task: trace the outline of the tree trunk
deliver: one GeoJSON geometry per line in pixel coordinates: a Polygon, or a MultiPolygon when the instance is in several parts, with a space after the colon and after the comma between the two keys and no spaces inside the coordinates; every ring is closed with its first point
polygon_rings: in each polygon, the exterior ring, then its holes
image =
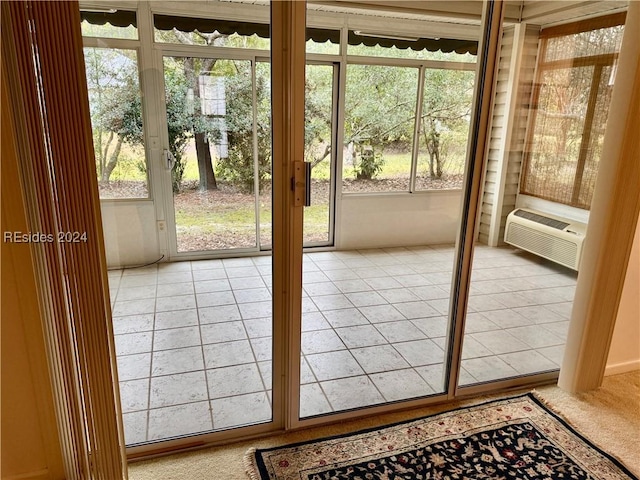
{"type": "Polygon", "coordinates": [[[213,170],[210,146],[205,133],[201,132],[195,134],[195,141],[199,175],[199,191],[216,190],[217,186],[215,175],[213,170]]]}
{"type": "Polygon", "coordinates": [[[108,182],[111,174],[117,164],[123,141],[121,137],[119,136],[115,147],[109,158],[102,176],[103,181],[108,182]]]}
{"type": "MultiPolygon", "coordinates": [[[[106,143],[100,153],[100,178],[102,182],[108,182],[109,180],[110,172],[107,172],[107,160],[109,157],[109,150],[114,136],[114,132],[109,132],[109,136],[106,143]]],[[[111,168],[111,172],[112,171],[115,165],[111,168]]]]}
{"type": "MultiPolygon", "coordinates": [[[[195,124],[194,127],[194,134],[199,176],[199,191],[217,190],[217,183],[213,169],[209,143],[208,143],[205,132],[201,132],[195,131],[195,124]]],[[[187,80],[187,84],[193,86],[195,103],[194,108],[194,116],[201,115],[200,92],[198,77],[195,70],[194,59],[190,58],[184,60],[185,75],[187,80]]],[[[208,71],[212,67],[214,60],[208,60],[202,67],[202,71],[208,71]]]]}

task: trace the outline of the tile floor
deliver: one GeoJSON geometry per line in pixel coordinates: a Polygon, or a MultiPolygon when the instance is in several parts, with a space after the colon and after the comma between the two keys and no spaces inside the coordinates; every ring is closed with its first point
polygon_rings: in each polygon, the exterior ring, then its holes
{"type": "MultiPolygon", "coordinates": [[[[127,445],[270,420],[271,416],[271,258],[263,256],[161,264],[143,268],[109,272],[121,394],[127,445]]],[[[444,391],[443,366],[453,255],[452,246],[305,253],[304,261],[303,324],[301,362],[301,413],[303,417],[431,394],[444,391]]],[[[577,276],[571,271],[515,249],[478,246],[475,254],[461,372],[462,385],[555,369],[560,365],[577,276]]]]}

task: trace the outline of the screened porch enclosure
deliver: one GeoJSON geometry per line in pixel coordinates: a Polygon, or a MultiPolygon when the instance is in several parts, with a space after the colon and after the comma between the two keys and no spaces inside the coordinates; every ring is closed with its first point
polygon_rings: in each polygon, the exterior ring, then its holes
{"type": "MultiPolygon", "coordinates": [[[[106,14],[82,13],[85,54],[105,235],[117,355],[127,445],[134,445],[270,422],[273,417],[273,324],[271,99],[268,10],[261,5],[236,4],[248,20],[241,23],[226,1],[215,12],[169,11],[160,5],[106,14]]],[[[453,332],[451,295],[467,163],[479,31],[478,20],[464,21],[451,12],[440,18],[392,7],[382,12],[310,5],[306,47],[304,158],[311,166],[311,205],[304,208],[301,346],[300,350],[300,420],[444,394],[453,332]],[[399,32],[383,34],[392,18],[399,32]]],[[[504,25],[486,159],[462,343],[458,388],[469,392],[489,389],[491,382],[514,385],[531,377],[552,379],[561,365],[579,265],[574,270],[504,242],[508,214],[522,208],[587,227],[624,20],[624,12],[566,26],[544,28],[585,14],[578,5],[575,11],[538,13],[530,23],[511,12],[504,25]]]]}

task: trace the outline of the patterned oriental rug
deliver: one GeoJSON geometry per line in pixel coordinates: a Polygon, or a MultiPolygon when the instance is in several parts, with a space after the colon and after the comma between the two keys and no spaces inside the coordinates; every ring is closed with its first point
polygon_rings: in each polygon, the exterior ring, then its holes
{"type": "Polygon", "coordinates": [[[510,480],[638,479],[621,462],[594,445],[576,431],[563,419],[551,410],[534,394],[526,394],[455,410],[380,428],[269,449],[252,449],[246,454],[245,464],[249,477],[253,480],[475,480],[483,479],[510,480]]]}

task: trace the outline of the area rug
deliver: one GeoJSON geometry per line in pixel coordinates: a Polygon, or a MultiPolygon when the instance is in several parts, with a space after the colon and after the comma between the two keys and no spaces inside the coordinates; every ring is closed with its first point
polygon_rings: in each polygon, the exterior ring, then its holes
{"type": "Polygon", "coordinates": [[[571,427],[567,422],[551,410],[533,393],[502,399],[374,429],[365,430],[350,434],[266,449],[252,449],[245,455],[245,467],[251,480],[472,480],[485,479],[507,480],[606,479],[637,479],[621,462],[594,445],[571,427]]]}

